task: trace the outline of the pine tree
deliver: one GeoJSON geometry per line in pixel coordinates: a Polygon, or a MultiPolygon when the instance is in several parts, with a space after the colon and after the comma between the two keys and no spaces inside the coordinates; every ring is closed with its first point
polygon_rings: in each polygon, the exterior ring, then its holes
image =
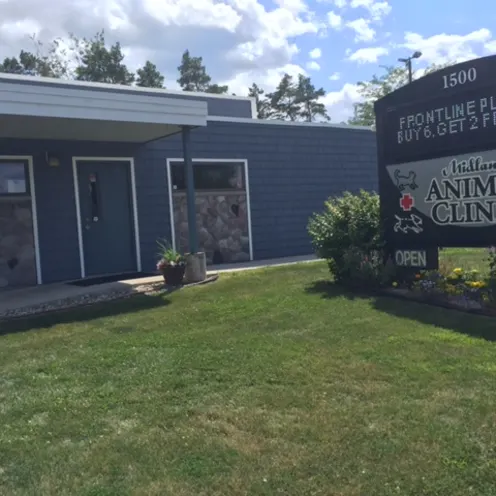
{"type": "Polygon", "coordinates": [[[205,92],[219,94],[223,94],[228,92],[228,86],[224,86],[216,84],[211,84],[211,77],[207,74],[202,57],[191,57],[189,50],[186,50],[182,56],[181,64],[177,67],[180,75],[177,81],[184,91],[201,92],[205,92]]]}
{"type": "Polygon", "coordinates": [[[300,109],[299,115],[304,120],[310,122],[314,121],[318,116],[328,121],[330,120],[327,110],[324,104],[318,101],[320,98],[325,96],[325,90],[321,88],[317,90],[311,81],[310,77],[306,77],[301,74],[298,77],[298,81],[296,89],[296,96],[295,100],[297,105],[299,105],[300,109]]]}
{"type": "Polygon", "coordinates": [[[141,68],[137,70],[137,79],[136,84],[141,87],[164,88],[164,77],[158,70],[155,64],[149,61],[146,61],[145,65],[141,68]]]}
{"type": "Polygon", "coordinates": [[[107,48],[103,30],[90,39],[75,40],[78,48],[80,62],[75,71],[76,79],[86,81],[109,83],[115,84],[130,85],[134,82],[135,76],[127,67],[123,62],[124,56],[119,41],[107,48]]]}

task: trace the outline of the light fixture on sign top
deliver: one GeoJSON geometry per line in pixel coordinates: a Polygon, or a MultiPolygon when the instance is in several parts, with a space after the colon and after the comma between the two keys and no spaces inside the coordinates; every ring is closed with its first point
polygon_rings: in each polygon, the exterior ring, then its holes
{"type": "Polygon", "coordinates": [[[419,51],[415,51],[410,57],[397,59],[401,62],[405,63],[408,69],[408,73],[409,83],[412,83],[413,79],[412,68],[412,60],[420,58],[423,54],[419,51]]]}
{"type": "Polygon", "coordinates": [[[45,152],[45,160],[48,166],[53,167],[59,167],[60,163],[60,161],[58,157],[54,155],[49,153],[50,152],[45,152]]]}

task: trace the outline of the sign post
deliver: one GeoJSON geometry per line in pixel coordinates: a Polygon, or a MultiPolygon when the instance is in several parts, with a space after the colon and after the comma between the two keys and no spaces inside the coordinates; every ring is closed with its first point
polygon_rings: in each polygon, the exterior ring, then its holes
{"type": "Polygon", "coordinates": [[[397,265],[431,269],[438,266],[438,247],[488,247],[496,241],[496,55],[458,64],[435,72],[419,79],[382,98],[375,103],[381,216],[388,252],[397,265]]]}

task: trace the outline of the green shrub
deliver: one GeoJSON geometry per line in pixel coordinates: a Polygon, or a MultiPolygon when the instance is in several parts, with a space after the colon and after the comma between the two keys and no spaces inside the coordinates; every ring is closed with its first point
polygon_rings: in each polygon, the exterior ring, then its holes
{"type": "MultiPolygon", "coordinates": [[[[327,261],[331,272],[337,281],[342,282],[356,274],[358,260],[367,257],[377,259],[382,253],[383,244],[380,226],[379,195],[361,190],[359,194],[345,193],[342,197],[330,198],[325,202],[324,212],[314,214],[309,221],[308,230],[312,243],[317,255],[327,261]]],[[[362,269],[376,273],[379,268],[369,269],[362,265],[362,269]]],[[[368,279],[373,275],[361,274],[368,279]]]]}

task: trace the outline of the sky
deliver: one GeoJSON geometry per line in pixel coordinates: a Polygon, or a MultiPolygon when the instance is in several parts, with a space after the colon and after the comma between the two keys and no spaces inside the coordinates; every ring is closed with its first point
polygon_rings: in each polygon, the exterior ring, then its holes
{"type": "Polygon", "coordinates": [[[121,41],[129,68],[135,70],[148,59],[155,63],[165,76],[167,89],[177,89],[177,68],[184,50],[189,49],[192,55],[202,57],[213,82],[229,85],[229,90],[239,95],[247,94],[248,88],[254,81],[267,91],[272,91],[284,73],[309,75],[316,86],[325,88],[326,94],[323,100],[334,123],[347,120],[353,114],[353,103],[360,101],[357,82],[369,80],[374,74],[381,75],[384,66],[399,64],[398,58],[407,56],[418,50],[424,55],[413,66],[420,70],[428,64],[464,60],[496,53],[496,32],[490,31],[496,24],[496,11],[493,7],[493,0],[190,0],[0,0],[0,57],[17,55],[20,49],[33,49],[29,36],[35,34],[39,40],[47,42],[55,38],[66,38],[70,32],[80,37],[90,37],[103,28],[109,42],[121,41]]]}

